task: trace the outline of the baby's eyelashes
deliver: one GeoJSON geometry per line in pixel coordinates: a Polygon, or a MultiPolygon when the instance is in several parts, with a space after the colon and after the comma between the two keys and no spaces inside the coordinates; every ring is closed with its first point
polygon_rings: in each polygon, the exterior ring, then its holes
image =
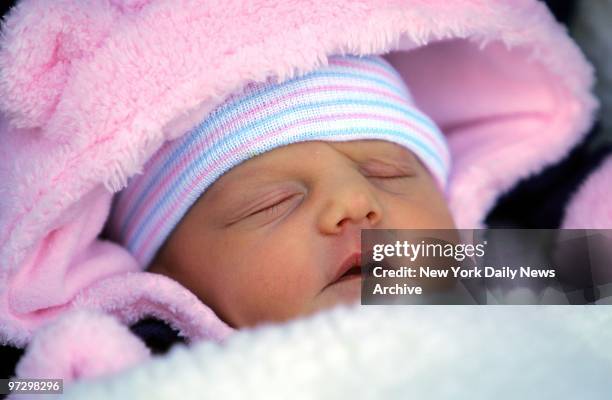
{"type": "Polygon", "coordinates": [[[299,192],[287,195],[278,198],[274,200],[262,203],[259,201],[257,207],[250,208],[250,211],[244,213],[242,217],[239,218],[232,223],[239,223],[243,222],[248,223],[256,223],[258,226],[266,224],[281,218],[296,208],[303,199],[304,193],[299,192]]]}
{"type": "Polygon", "coordinates": [[[413,177],[417,175],[416,171],[409,163],[392,161],[388,162],[377,159],[371,159],[359,166],[361,173],[365,176],[371,178],[400,178],[413,177]]]}
{"type": "Polygon", "coordinates": [[[384,162],[374,161],[376,162],[369,162],[359,168],[364,177],[374,181],[376,185],[381,187],[383,189],[399,194],[407,189],[409,185],[417,175],[416,171],[408,165],[398,164],[388,164],[384,162]]]}
{"type": "Polygon", "coordinates": [[[274,216],[292,204],[291,200],[296,198],[296,196],[300,196],[302,194],[293,194],[278,201],[268,206],[264,206],[264,207],[260,209],[255,211],[247,216],[248,217],[260,214],[262,214],[266,217],[274,216]]]}
{"type": "Polygon", "coordinates": [[[226,196],[218,201],[219,211],[222,214],[225,221],[224,226],[228,226],[272,207],[298,194],[302,194],[304,191],[302,187],[293,183],[285,183],[281,184],[237,185],[230,188],[226,188],[225,192],[226,196]]]}

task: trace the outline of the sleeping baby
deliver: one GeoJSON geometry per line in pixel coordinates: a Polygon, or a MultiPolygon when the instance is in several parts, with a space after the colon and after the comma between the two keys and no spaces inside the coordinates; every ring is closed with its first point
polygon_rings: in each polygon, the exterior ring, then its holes
{"type": "Polygon", "coordinates": [[[361,286],[361,229],[455,228],[444,197],[450,161],[446,140],[432,120],[417,109],[400,75],[382,57],[331,56],[328,66],[279,84],[271,81],[250,85],[229,98],[188,134],[165,144],[147,163],[143,173],[132,178],[127,187],[116,195],[107,228],[109,236],[125,246],[149,271],[166,275],[189,289],[229,325],[236,328],[286,320],[359,299],[361,286]]]}

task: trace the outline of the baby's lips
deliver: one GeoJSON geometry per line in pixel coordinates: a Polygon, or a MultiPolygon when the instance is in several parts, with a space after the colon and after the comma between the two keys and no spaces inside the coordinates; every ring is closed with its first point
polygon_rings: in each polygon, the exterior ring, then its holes
{"type": "Polygon", "coordinates": [[[335,271],[333,271],[333,276],[331,277],[330,284],[337,281],[351,269],[355,266],[361,267],[361,253],[358,251],[354,251],[349,254],[343,259],[339,265],[337,265],[335,271]]]}

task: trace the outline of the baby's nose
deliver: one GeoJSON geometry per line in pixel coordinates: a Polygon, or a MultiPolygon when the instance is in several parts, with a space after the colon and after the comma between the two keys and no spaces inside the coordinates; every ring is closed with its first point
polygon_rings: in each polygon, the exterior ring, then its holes
{"type": "Polygon", "coordinates": [[[329,193],[326,197],[326,202],[322,208],[319,216],[318,223],[319,230],[323,233],[328,234],[337,234],[343,231],[347,224],[354,224],[358,225],[363,229],[373,228],[379,223],[382,218],[382,207],[366,178],[360,177],[360,179],[346,184],[339,185],[335,188],[331,189],[332,193],[329,193]]]}

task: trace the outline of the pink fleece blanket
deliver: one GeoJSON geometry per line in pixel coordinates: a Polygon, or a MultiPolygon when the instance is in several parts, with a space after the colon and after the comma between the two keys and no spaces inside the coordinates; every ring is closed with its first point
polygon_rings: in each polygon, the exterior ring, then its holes
{"type": "MultiPolygon", "coordinates": [[[[108,215],[111,199],[163,143],[184,133],[224,99],[248,83],[274,77],[282,80],[313,70],[335,54],[384,54],[406,79],[418,106],[435,120],[450,141],[453,163],[448,200],[459,228],[479,227],[499,196],[526,177],[561,159],[587,132],[597,105],[591,93],[594,74],[579,50],[542,4],[534,0],[411,0],[313,1],[97,0],[21,0],[4,21],[0,59],[0,341],[24,347],[42,327],[68,311],[87,308],[115,315],[125,325],[151,314],[165,320],[191,340],[224,340],[233,331],[190,292],[170,279],[144,272],[124,248],[98,237],[108,215]]],[[[597,203],[600,193],[589,191],[569,209],[568,221],[577,221],[583,204],[597,203]]],[[[592,216],[612,226],[609,203],[598,202],[601,212],[592,216]]],[[[19,374],[43,373],[25,360],[19,374]]],[[[39,357],[45,346],[31,349],[30,358],[39,357]]],[[[125,365],[141,357],[140,349],[135,356],[126,356],[125,365]]],[[[66,343],[71,334],[52,331],[66,343]]],[[[117,341],[128,340],[125,334],[115,335],[117,341]]],[[[588,215],[580,223],[595,223],[588,215]]]]}

